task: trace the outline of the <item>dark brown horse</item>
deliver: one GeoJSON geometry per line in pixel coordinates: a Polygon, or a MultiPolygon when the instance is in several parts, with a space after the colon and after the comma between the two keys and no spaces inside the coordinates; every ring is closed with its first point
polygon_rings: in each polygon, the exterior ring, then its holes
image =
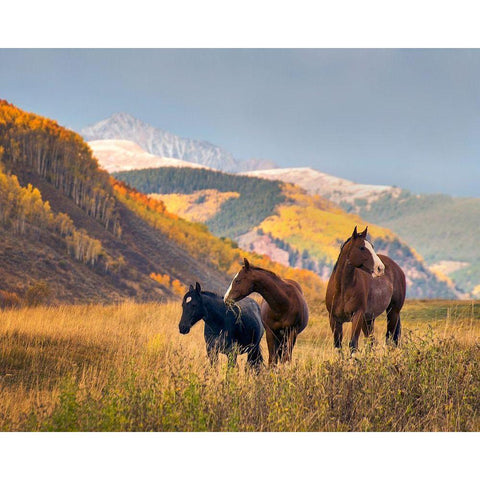
{"type": "Polygon", "coordinates": [[[291,360],[293,348],[298,334],[305,329],[308,322],[308,308],[300,286],[297,282],[287,279],[283,280],[274,273],[264,269],[250,265],[246,258],[243,267],[235,276],[224,297],[225,303],[237,302],[253,292],[257,292],[263,297],[264,301],[261,306],[261,317],[265,330],[269,354],[269,364],[291,360]]]}
{"type": "Polygon", "coordinates": [[[393,260],[386,256],[376,254],[371,243],[366,239],[368,226],[362,233],[357,233],[356,226],[352,235],[342,246],[327,287],[326,298],[326,306],[330,316],[330,324],[333,334],[335,348],[341,349],[343,333],[343,323],[352,321],[352,332],[350,346],[352,352],[357,351],[360,332],[362,330],[367,338],[373,341],[374,324],[375,318],[387,310],[387,342],[391,339],[397,345],[401,334],[400,311],[404,303],[406,288],[405,276],[402,270],[393,260]]]}

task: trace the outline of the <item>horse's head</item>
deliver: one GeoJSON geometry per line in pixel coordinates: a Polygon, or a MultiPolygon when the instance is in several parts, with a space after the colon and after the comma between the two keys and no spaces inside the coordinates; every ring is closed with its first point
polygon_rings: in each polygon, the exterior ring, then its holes
{"type": "Polygon", "coordinates": [[[236,274],[231,283],[224,296],[224,302],[227,304],[231,303],[236,302],[244,298],[253,292],[253,287],[252,268],[246,258],[244,258],[244,264],[241,270],[236,274]]]}
{"type": "Polygon", "coordinates": [[[182,303],[182,314],[179,326],[179,330],[181,334],[188,334],[192,326],[205,316],[205,309],[201,293],[201,286],[197,281],[195,289],[191,284],[189,290],[184,296],[182,303]]]}
{"type": "Polygon", "coordinates": [[[359,268],[369,273],[374,277],[378,277],[384,274],[385,266],[375,252],[372,244],[366,239],[368,226],[364,231],[360,233],[357,232],[357,227],[355,227],[352,235],[348,242],[346,253],[347,257],[347,261],[351,263],[354,267],[359,268]]]}

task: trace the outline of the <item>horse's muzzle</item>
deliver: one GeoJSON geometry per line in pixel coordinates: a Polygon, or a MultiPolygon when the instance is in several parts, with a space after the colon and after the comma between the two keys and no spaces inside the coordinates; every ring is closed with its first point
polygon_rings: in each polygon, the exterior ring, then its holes
{"type": "Polygon", "coordinates": [[[184,334],[184,335],[189,333],[190,329],[190,327],[188,326],[179,326],[179,330],[180,334],[184,334]]]}

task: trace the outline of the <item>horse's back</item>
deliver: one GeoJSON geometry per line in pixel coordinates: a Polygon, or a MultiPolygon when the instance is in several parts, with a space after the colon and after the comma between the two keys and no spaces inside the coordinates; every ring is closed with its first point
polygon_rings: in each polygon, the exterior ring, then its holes
{"type": "Polygon", "coordinates": [[[290,279],[286,281],[298,290],[299,314],[300,318],[299,319],[300,327],[299,325],[298,334],[307,326],[309,315],[308,306],[304,296],[303,291],[299,283],[294,280],[290,279]]]}
{"type": "Polygon", "coordinates": [[[292,301],[294,305],[290,305],[289,310],[281,313],[273,311],[268,303],[264,299],[261,305],[261,317],[264,324],[269,326],[269,328],[274,328],[274,325],[278,322],[287,324],[281,328],[294,327],[298,333],[304,330],[308,323],[309,313],[308,306],[300,286],[296,281],[289,279],[284,281],[292,288],[288,295],[291,303],[292,301]]]}
{"type": "Polygon", "coordinates": [[[285,282],[293,286],[303,295],[303,291],[299,283],[296,281],[292,279],[286,279],[285,282]]]}
{"type": "Polygon", "coordinates": [[[402,308],[404,303],[407,290],[407,285],[405,277],[405,274],[400,266],[393,260],[385,255],[378,255],[380,259],[385,266],[385,275],[387,275],[392,283],[393,288],[391,301],[390,303],[390,307],[395,307],[398,311],[402,308]]]}
{"type": "Polygon", "coordinates": [[[264,332],[264,327],[261,318],[261,312],[260,307],[256,301],[248,297],[239,301],[238,304],[240,308],[240,320],[244,328],[247,338],[253,338],[259,342],[264,332]]]}
{"type": "Polygon", "coordinates": [[[378,255],[382,262],[385,266],[385,275],[389,276],[392,282],[393,288],[391,305],[392,303],[397,309],[401,309],[403,305],[405,299],[406,293],[406,280],[404,272],[401,268],[394,260],[389,257],[385,255],[380,254],[378,255]]]}

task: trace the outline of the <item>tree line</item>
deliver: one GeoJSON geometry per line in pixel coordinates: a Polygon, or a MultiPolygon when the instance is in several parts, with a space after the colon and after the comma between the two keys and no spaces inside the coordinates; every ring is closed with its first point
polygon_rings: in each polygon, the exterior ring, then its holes
{"type": "Polygon", "coordinates": [[[25,187],[21,187],[16,176],[4,173],[0,162],[0,227],[22,236],[26,235],[37,236],[42,232],[47,231],[59,235],[65,244],[67,251],[78,261],[94,266],[103,249],[100,241],[89,236],[85,230],[76,228],[68,215],[64,213],[55,214],[51,209],[49,203],[42,200],[40,191],[29,184],[25,187]]]}
{"type": "Polygon", "coordinates": [[[89,147],[77,133],[60,126],[53,120],[23,111],[3,100],[0,100],[0,144],[3,148],[2,160],[6,167],[7,171],[19,165],[29,168],[52,184],[62,193],[71,199],[90,216],[96,219],[107,229],[115,233],[119,233],[119,222],[115,207],[115,201],[107,172],[100,169],[89,147]]]}
{"type": "Polygon", "coordinates": [[[274,213],[276,206],[285,201],[285,196],[282,190],[282,183],[278,181],[272,181],[259,178],[228,174],[214,170],[170,167],[153,169],[137,170],[114,173],[116,178],[127,183],[135,189],[147,194],[153,193],[168,194],[173,193],[190,194],[200,190],[214,189],[223,192],[239,192],[239,196],[225,201],[218,212],[205,223],[214,235],[233,238],[247,232],[274,213]]]}

